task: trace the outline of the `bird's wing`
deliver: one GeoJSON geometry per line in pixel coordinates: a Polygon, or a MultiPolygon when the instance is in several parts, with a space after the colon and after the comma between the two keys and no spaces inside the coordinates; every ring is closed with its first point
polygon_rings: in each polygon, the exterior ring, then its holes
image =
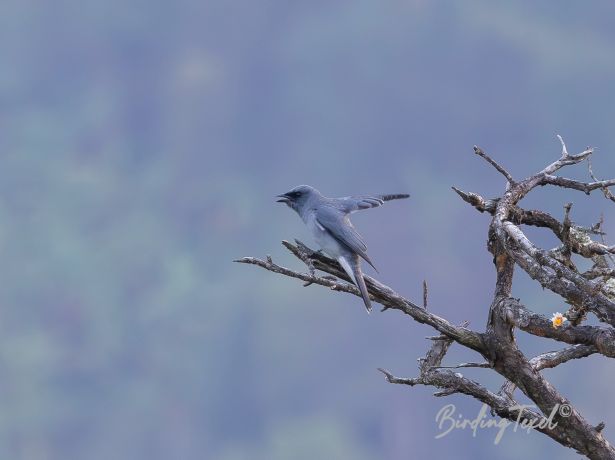
{"type": "Polygon", "coordinates": [[[345,212],[333,206],[327,205],[322,205],[316,212],[316,218],[319,224],[323,227],[339,242],[361,257],[377,271],[367,254],[367,247],[362,238],[353,226],[345,212]]]}
{"type": "Polygon", "coordinates": [[[341,210],[346,213],[350,213],[361,210],[380,206],[384,204],[384,202],[399,199],[404,199],[409,197],[411,195],[405,194],[385,194],[387,195],[364,196],[353,196],[341,198],[336,200],[339,204],[341,210]]]}

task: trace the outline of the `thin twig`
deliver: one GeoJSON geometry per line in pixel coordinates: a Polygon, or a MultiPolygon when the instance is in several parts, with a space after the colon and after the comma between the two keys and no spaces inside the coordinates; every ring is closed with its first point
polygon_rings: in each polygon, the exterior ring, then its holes
{"type": "Polygon", "coordinates": [[[556,134],[556,136],[559,140],[562,146],[562,152],[561,159],[564,159],[568,157],[569,155],[564,141],[562,137],[558,134],[556,134]]]}
{"type": "Polygon", "coordinates": [[[467,368],[492,368],[491,364],[487,362],[478,363],[474,363],[468,362],[470,363],[461,363],[455,366],[438,366],[434,368],[437,369],[446,369],[467,368]]]}
{"type": "MultiPolygon", "coordinates": [[[[606,198],[614,202],[615,202],[615,195],[606,187],[605,186],[602,190],[606,198]]],[[[594,174],[592,167],[591,159],[589,157],[588,160],[588,169],[590,177],[596,182],[604,182],[599,180],[598,180],[594,174]]]]}
{"type": "Polygon", "coordinates": [[[479,147],[475,145],[474,148],[474,153],[486,160],[490,164],[507,179],[510,184],[514,184],[515,182],[512,176],[508,171],[489,156],[479,147]]]}

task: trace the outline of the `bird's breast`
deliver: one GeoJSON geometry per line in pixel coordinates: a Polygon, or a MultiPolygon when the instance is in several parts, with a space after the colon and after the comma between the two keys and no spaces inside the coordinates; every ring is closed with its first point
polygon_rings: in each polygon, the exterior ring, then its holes
{"type": "Polygon", "coordinates": [[[338,242],[322,224],[312,215],[307,219],[306,224],[313,236],[315,241],[326,254],[333,258],[337,259],[342,254],[342,249],[338,242]]]}

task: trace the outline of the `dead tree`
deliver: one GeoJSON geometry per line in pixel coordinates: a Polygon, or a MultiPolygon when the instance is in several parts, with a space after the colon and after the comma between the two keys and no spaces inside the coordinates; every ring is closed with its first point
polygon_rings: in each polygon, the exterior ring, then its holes
{"type": "MultiPolygon", "coordinates": [[[[426,356],[419,360],[419,376],[414,378],[400,378],[385,370],[379,369],[390,383],[409,385],[429,385],[437,388],[436,396],[464,393],[488,405],[494,415],[513,421],[524,421],[562,445],[573,449],[591,459],[615,459],[615,449],[602,435],[604,422],[594,426],[542,375],[541,370],[597,353],[615,358],[615,266],[611,254],[615,254],[615,246],[605,245],[601,222],[588,228],[575,224],[570,218],[571,204],[564,206],[563,218],[559,220],[544,211],[524,209],[518,205],[526,195],[539,186],[556,186],[589,194],[600,190],[608,200],[615,201],[615,197],[609,190],[615,180],[598,180],[592,171],[590,160],[593,151],[590,147],[578,154],[569,154],[562,139],[558,136],[562,146],[561,157],[537,173],[523,180],[515,180],[508,171],[479,148],[473,150],[506,178],[506,189],[499,198],[490,199],[452,187],[458,195],[478,211],[492,215],[488,231],[488,249],[492,255],[497,277],[493,299],[489,308],[485,331],[470,330],[466,324],[456,325],[426,309],[427,290],[425,285],[423,306],[419,306],[371,277],[365,278],[372,300],[383,305],[382,311],[390,309],[400,310],[418,322],[427,324],[438,331],[426,356]],[[511,295],[513,273],[516,265],[541,285],[562,297],[570,306],[564,315],[567,320],[564,324],[534,312],[511,295]],[[520,351],[515,340],[515,330],[569,344],[564,348],[529,358],[520,351]],[[499,391],[495,392],[451,369],[464,367],[489,368],[503,376],[506,382],[499,391]],[[485,362],[465,363],[454,366],[442,366],[442,360],[453,342],[479,353],[485,362]],[[534,244],[523,232],[522,226],[542,227],[550,230],[562,244],[552,249],[543,249],[534,244]],[[556,175],[561,168],[587,162],[591,182],[583,182],[556,175]],[[537,410],[520,409],[514,394],[517,388],[534,403],[537,410]],[[573,260],[572,254],[591,261],[592,267],[586,271],[579,270],[573,260]],[[582,325],[589,313],[600,321],[600,326],[582,325]],[[552,423],[543,423],[550,415],[552,423]]],[[[283,245],[308,266],[308,272],[298,272],[275,264],[269,256],[264,260],[245,256],[237,262],[257,265],[270,271],[304,281],[304,285],[318,285],[360,296],[359,292],[336,261],[310,249],[297,240],[295,245],[283,240],[283,245]],[[324,271],[327,275],[318,276],[314,270],[324,271]]]]}

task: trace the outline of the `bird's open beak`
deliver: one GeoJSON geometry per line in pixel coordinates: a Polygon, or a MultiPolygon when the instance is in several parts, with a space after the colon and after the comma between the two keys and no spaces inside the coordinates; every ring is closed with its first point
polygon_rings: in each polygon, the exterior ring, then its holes
{"type": "Polygon", "coordinates": [[[276,198],[281,198],[275,201],[278,201],[276,202],[284,203],[288,204],[290,202],[290,198],[285,194],[280,194],[282,195],[277,195],[276,198]]]}

